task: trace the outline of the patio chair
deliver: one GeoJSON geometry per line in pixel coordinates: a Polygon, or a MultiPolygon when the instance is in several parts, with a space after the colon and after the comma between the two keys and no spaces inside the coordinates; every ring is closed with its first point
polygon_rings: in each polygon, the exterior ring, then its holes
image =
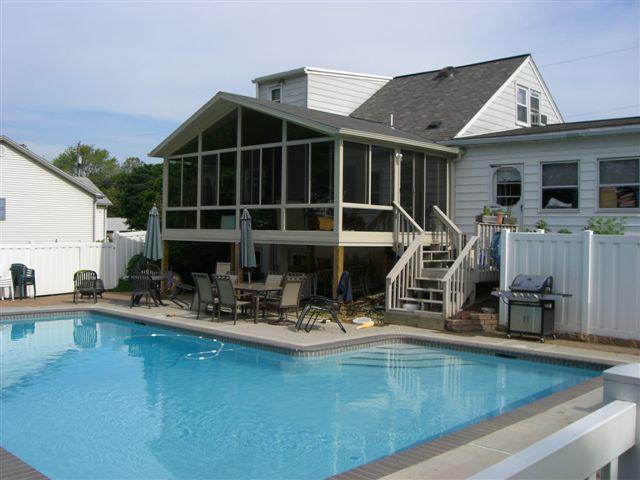
{"type": "Polygon", "coordinates": [[[348,333],[339,319],[338,314],[344,302],[352,300],[349,272],[344,271],[341,276],[337,289],[337,295],[335,299],[331,299],[327,297],[316,296],[312,296],[309,302],[305,307],[296,322],[295,329],[299,330],[303,328],[305,318],[308,320],[304,326],[305,331],[309,333],[315,324],[320,315],[329,315],[337,324],[344,333],[348,333]]]}
{"type": "Polygon", "coordinates": [[[0,300],[5,300],[5,289],[8,289],[10,298],[11,297],[12,302],[14,299],[14,292],[13,281],[12,276],[10,272],[6,272],[0,275],[0,300]]]}
{"type": "Polygon", "coordinates": [[[229,308],[233,316],[234,326],[237,322],[237,318],[238,310],[250,306],[250,301],[240,300],[236,297],[232,281],[229,275],[214,275],[214,281],[218,295],[218,311],[221,316],[221,308],[229,308]]]}
{"type": "Polygon", "coordinates": [[[197,319],[199,319],[202,304],[205,304],[205,314],[207,306],[211,305],[212,309],[212,322],[215,318],[217,300],[215,287],[211,282],[209,275],[205,273],[192,272],[191,275],[194,281],[197,295],[197,319]]]}
{"type": "Polygon", "coordinates": [[[189,307],[189,303],[177,297],[180,294],[187,293],[195,295],[196,291],[196,288],[190,285],[185,284],[181,276],[174,271],[168,270],[165,275],[165,280],[164,282],[165,286],[163,291],[161,292],[162,296],[165,296],[176,305],[181,308],[189,307]]]}
{"type": "Polygon", "coordinates": [[[303,285],[306,279],[304,275],[298,275],[292,276],[286,275],[283,280],[281,293],[276,297],[264,300],[265,307],[263,307],[263,317],[266,308],[266,304],[270,304],[276,308],[278,312],[278,319],[276,323],[280,323],[288,321],[286,315],[288,311],[295,310],[297,317],[299,311],[303,285]]]}
{"type": "Polygon", "coordinates": [[[133,287],[131,295],[130,309],[136,304],[139,303],[143,296],[146,297],[147,307],[150,308],[150,299],[153,299],[155,306],[158,307],[158,302],[156,296],[156,287],[150,275],[140,273],[129,276],[133,287]]]}
{"type": "Polygon", "coordinates": [[[97,301],[97,295],[98,297],[97,284],[98,279],[96,271],[86,270],[80,270],[75,273],[73,279],[74,286],[73,299],[73,303],[78,303],[78,296],[82,299],[85,297],[93,298],[95,304],[97,301]]]}
{"type": "Polygon", "coordinates": [[[36,289],[35,270],[30,269],[23,264],[16,263],[11,265],[10,270],[12,275],[14,288],[17,288],[18,296],[22,299],[26,296],[28,296],[27,287],[32,285],[33,289],[33,296],[36,297],[36,289]]]}

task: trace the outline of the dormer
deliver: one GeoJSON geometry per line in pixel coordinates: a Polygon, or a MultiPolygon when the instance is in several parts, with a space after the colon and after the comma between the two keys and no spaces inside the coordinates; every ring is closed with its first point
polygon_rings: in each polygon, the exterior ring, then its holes
{"type": "Polygon", "coordinates": [[[256,97],[260,99],[294,105],[347,116],[360,106],[382,87],[390,81],[392,77],[339,71],[309,67],[303,67],[296,69],[272,74],[256,78],[252,81],[256,86],[256,97]]]}

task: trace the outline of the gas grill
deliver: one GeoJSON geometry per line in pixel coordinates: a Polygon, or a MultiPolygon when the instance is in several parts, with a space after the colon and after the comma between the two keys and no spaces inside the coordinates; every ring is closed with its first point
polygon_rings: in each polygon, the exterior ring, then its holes
{"type": "Polygon", "coordinates": [[[492,295],[499,297],[508,305],[507,338],[511,338],[512,333],[537,335],[543,343],[546,335],[554,335],[554,323],[555,301],[572,295],[570,294],[553,292],[553,277],[548,275],[517,275],[510,286],[509,290],[497,291],[492,292],[492,295]]]}

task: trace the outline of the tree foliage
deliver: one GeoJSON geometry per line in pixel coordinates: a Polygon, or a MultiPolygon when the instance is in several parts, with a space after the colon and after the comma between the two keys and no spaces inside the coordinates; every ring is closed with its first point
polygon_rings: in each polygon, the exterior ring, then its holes
{"type": "MultiPolygon", "coordinates": [[[[120,168],[117,159],[111,155],[106,149],[97,148],[92,145],[80,145],[80,154],[82,158],[82,174],[86,176],[91,180],[100,188],[107,187],[109,183],[118,172],[120,168]]],[[[54,165],[73,175],[78,175],[78,152],[76,146],[70,146],[53,160],[54,165]]]]}

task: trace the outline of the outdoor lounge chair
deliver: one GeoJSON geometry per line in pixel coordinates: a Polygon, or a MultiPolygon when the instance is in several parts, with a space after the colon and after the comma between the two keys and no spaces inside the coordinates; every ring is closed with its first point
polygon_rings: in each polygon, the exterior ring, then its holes
{"type": "Polygon", "coordinates": [[[200,312],[202,304],[205,304],[205,313],[207,306],[211,305],[212,311],[212,322],[215,318],[216,308],[218,301],[216,297],[216,288],[211,282],[209,275],[205,273],[192,272],[191,275],[195,283],[197,303],[196,307],[197,311],[197,319],[199,319],[200,312]]]}
{"type": "Polygon", "coordinates": [[[14,292],[13,281],[12,276],[10,272],[7,272],[0,275],[0,300],[5,300],[5,289],[9,290],[9,295],[12,301],[14,300],[14,292]]]}
{"type": "Polygon", "coordinates": [[[307,304],[298,318],[295,327],[296,331],[302,329],[304,324],[305,332],[309,333],[315,324],[320,315],[329,315],[337,324],[344,333],[348,333],[338,317],[343,302],[352,300],[349,272],[344,271],[341,276],[337,289],[337,295],[336,299],[331,299],[327,297],[316,296],[312,296],[308,304],[307,304]],[[306,318],[306,324],[303,323],[306,318]]]}
{"type": "Polygon", "coordinates": [[[75,273],[73,279],[74,286],[73,299],[73,303],[77,303],[79,295],[80,299],[86,297],[92,297],[95,303],[97,303],[98,289],[98,279],[96,271],[86,270],[80,270],[75,273]]]}
{"type": "Polygon", "coordinates": [[[240,300],[236,297],[232,281],[229,275],[215,275],[214,280],[218,296],[218,311],[221,316],[221,308],[229,308],[233,316],[234,326],[237,322],[238,309],[245,308],[250,305],[250,301],[240,300]]]}
{"type": "Polygon", "coordinates": [[[144,295],[146,297],[147,307],[150,308],[150,299],[153,299],[156,308],[158,305],[156,294],[156,286],[150,275],[140,273],[129,276],[132,284],[133,288],[131,295],[130,309],[141,300],[144,295]]]}
{"type": "MultiPolygon", "coordinates": [[[[276,308],[278,312],[278,322],[282,322],[286,321],[286,311],[295,310],[297,316],[299,311],[303,285],[306,279],[304,275],[298,275],[292,276],[286,275],[282,283],[282,289],[279,295],[275,297],[265,299],[265,304],[270,304],[276,308]]],[[[263,308],[263,317],[265,309],[266,305],[263,308]]]]}
{"type": "Polygon", "coordinates": [[[164,282],[165,286],[161,296],[165,296],[176,305],[181,308],[189,307],[189,303],[177,297],[180,294],[185,293],[195,294],[196,290],[193,286],[184,283],[181,276],[174,271],[168,270],[165,275],[166,278],[164,282]]]}
{"type": "Polygon", "coordinates": [[[36,297],[36,289],[35,270],[27,268],[24,264],[15,263],[11,265],[10,270],[12,275],[14,288],[17,288],[18,296],[22,299],[26,296],[28,296],[27,287],[29,286],[33,286],[33,296],[36,297]]]}

